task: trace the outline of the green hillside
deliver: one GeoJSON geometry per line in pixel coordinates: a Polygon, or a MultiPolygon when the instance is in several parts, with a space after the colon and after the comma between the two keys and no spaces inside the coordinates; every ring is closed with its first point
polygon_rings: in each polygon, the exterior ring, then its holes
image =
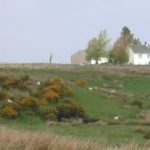
{"type": "MultiPolygon", "coordinates": [[[[130,67],[127,71],[122,71],[122,69],[117,69],[117,71],[111,70],[109,71],[110,67],[103,69],[98,69],[90,67],[75,67],[72,69],[59,68],[37,69],[19,69],[15,68],[11,69],[4,68],[0,69],[0,76],[6,76],[13,78],[18,78],[24,75],[29,76],[30,89],[32,89],[32,91],[36,90],[36,83],[39,82],[43,83],[52,78],[56,76],[64,80],[66,85],[71,88],[74,94],[73,99],[83,107],[85,111],[85,117],[92,120],[97,120],[101,122],[99,124],[95,122],[87,124],[81,124],[75,125],[70,123],[48,126],[47,121],[42,119],[38,116],[34,115],[28,115],[23,113],[16,119],[7,119],[3,117],[0,117],[0,122],[1,126],[5,126],[21,130],[28,130],[36,132],[53,132],[58,134],[74,136],[84,138],[102,138],[106,139],[110,143],[114,143],[123,142],[129,140],[135,140],[140,141],[146,143],[150,140],[144,136],[150,133],[150,120],[144,117],[140,117],[140,113],[145,112],[150,113],[150,78],[149,69],[146,69],[146,72],[134,71],[134,73],[130,67]],[[77,80],[85,81],[86,82],[85,86],[81,87],[74,85],[77,80]],[[119,116],[119,120],[114,120],[115,116],[119,116]]],[[[25,94],[24,90],[17,89],[18,92],[25,94]]],[[[7,91],[17,92],[12,88],[7,91]]],[[[1,107],[3,106],[2,100],[0,103],[1,107]]],[[[41,109],[45,109],[46,105],[41,109]]],[[[30,93],[26,92],[27,96],[30,93]]],[[[1,85],[1,91],[3,88],[1,85]]]]}

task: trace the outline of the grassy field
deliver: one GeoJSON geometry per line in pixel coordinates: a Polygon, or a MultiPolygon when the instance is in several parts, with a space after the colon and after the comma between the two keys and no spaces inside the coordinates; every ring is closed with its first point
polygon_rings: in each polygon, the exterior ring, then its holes
{"type": "Polygon", "coordinates": [[[108,66],[104,67],[78,66],[72,66],[60,67],[56,65],[55,67],[43,66],[45,67],[38,67],[34,66],[34,68],[25,66],[24,68],[18,67],[6,66],[8,67],[0,67],[0,75],[7,75],[13,77],[25,75],[29,75],[33,83],[39,81],[43,82],[52,77],[57,76],[61,78],[66,81],[70,84],[74,93],[74,99],[84,107],[86,114],[89,118],[96,119],[109,123],[107,125],[91,124],[71,125],[73,124],[57,125],[48,126],[47,123],[36,116],[29,116],[22,114],[20,118],[15,120],[4,119],[0,117],[0,125],[9,128],[17,130],[40,132],[49,133],[54,133],[62,135],[75,137],[83,139],[89,139],[93,140],[98,139],[105,139],[110,145],[118,144],[134,140],[140,143],[150,146],[149,143],[150,140],[144,138],[145,132],[137,132],[138,129],[141,129],[149,133],[150,133],[150,120],[148,119],[140,118],[139,116],[141,112],[149,112],[150,108],[150,67],[123,67],[112,67],[108,66]],[[72,85],[76,80],[84,80],[87,82],[85,87],[81,88],[72,85]],[[132,102],[137,101],[142,102],[142,109],[138,106],[132,104],[132,102]],[[115,122],[113,118],[116,116],[119,116],[119,121],[115,122]],[[96,86],[99,90],[89,90],[89,87],[95,88],[96,86]]]}

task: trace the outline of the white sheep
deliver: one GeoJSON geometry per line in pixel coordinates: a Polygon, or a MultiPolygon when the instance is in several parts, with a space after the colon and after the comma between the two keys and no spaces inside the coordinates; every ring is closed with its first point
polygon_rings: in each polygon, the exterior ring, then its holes
{"type": "Polygon", "coordinates": [[[119,116],[115,116],[114,119],[115,120],[119,120],[121,118],[119,116]]]}
{"type": "Polygon", "coordinates": [[[91,87],[88,88],[89,91],[93,91],[93,88],[91,87]]]}
{"type": "Polygon", "coordinates": [[[110,92],[112,94],[114,94],[116,91],[112,89],[110,92]]]}
{"type": "Polygon", "coordinates": [[[8,99],[7,101],[8,103],[12,103],[14,102],[10,99],[8,99]]]}
{"type": "Polygon", "coordinates": [[[96,87],[95,85],[94,90],[96,90],[97,92],[98,88],[97,85],[96,87]]]}
{"type": "Polygon", "coordinates": [[[41,82],[39,80],[37,83],[37,86],[41,86],[41,82]]]}

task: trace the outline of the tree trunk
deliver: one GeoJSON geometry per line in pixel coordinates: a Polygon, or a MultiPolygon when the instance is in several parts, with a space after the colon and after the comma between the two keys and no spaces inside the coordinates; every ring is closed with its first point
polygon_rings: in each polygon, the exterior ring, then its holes
{"type": "Polygon", "coordinates": [[[98,59],[96,59],[96,64],[98,64],[98,59]]]}

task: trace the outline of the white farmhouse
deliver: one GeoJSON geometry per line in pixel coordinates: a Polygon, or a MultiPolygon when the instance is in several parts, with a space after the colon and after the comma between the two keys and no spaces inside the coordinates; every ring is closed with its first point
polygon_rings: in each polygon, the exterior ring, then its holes
{"type": "Polygon", "coordinates": [[[130,47],[129,50],[129,64],[138,65],[150,65],[150,48],[146,47],[148,46],[142,45],[134,45],[130,47]]]}

